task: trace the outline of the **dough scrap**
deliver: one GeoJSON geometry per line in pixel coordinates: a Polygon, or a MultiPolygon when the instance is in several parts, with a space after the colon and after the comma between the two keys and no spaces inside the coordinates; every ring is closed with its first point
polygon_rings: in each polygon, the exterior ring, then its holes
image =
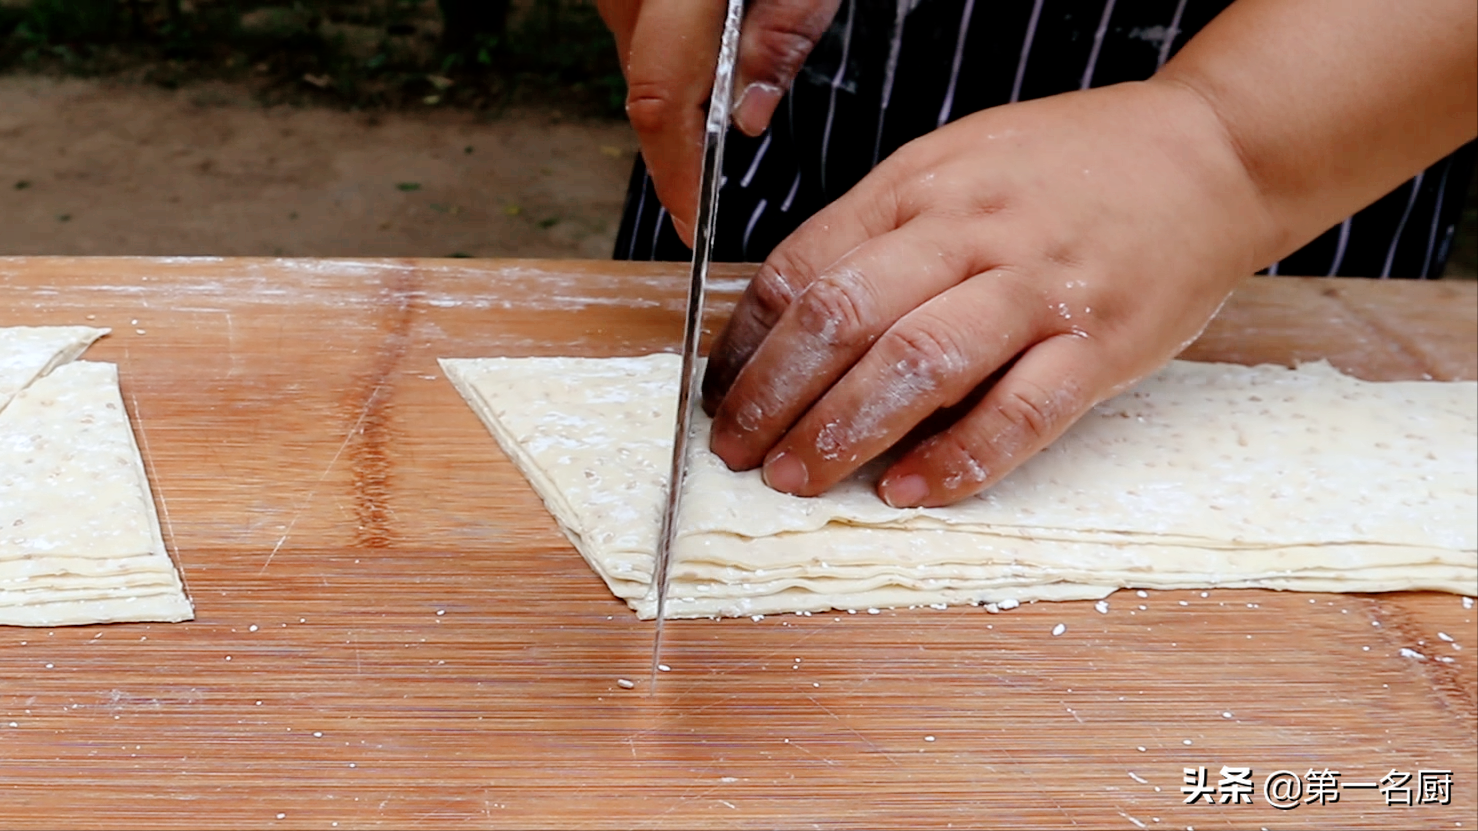
{"type": "MultiPolygon", "coordinates": [[[[821,498],[798,498],[768,490],[757,471],[733,473],[707,450],[710,421],[700,413],[695,421],[668,607],[671,617],[713,617],[895,606],[1100,598],[1119,588],[1255,587],[1315,591],[1436,590],[1478,594],[1478,388],[1473,382],[1363,382],[1320,362],[1295,368],[1175,362],[1120,396],[1100,404],[1058,441],[989,491],[946,509],[892,509],[872,489],[881,463],[874,462],[821,498]]],[[[496,358],[441,361],[445,372],[531,483],[588,564],[644,619],[656,614],[650,580],[670,455],[680,363],[676,355],[660,354],[637,358],[496,358]]]]}
{"type": "Polygon", "coordinates": [[[49,626],[131,621],[181,621],[194,616],[178,573],[165,548],[147,478],[118,387],[117,369],[113,364],[71,361],[105,331],[78,326],[40,329],[0,329],[0,399],[8,403],[0,413],[0,625],[49,626]]]}

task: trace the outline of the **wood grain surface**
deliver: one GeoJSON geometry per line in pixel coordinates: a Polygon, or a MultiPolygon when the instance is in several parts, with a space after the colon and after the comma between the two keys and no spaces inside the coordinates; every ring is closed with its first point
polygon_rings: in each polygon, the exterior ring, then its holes
{"type": "MultiPolygon", "coordinates": [[[[665,673],[651,696],[645,678],[652,631],[604,589],[436,366],[437,357],[641,354],[678,345],[686,266],[599,262],[0,259],[0,325],[85,323],[113,328],[85,357],[116,362],[165,525],[198,611],[193,623],[0,630],[0,828],[751,827],[1470,828],[1478,813],[1478,627],[1459,597],[1438,594],[1320,595],[1251,591],[1116,593],[1103,615],[1090,603],[1037,604],[994,615],[973,607],[669,623],[665,673]],[[1450,803],[1390,807],[1378,790],[1342,789],[1334,802],[1276,810],[1262,792],[1269,773],[1313,770],[1371,783],[1391,772],[1452,771],[1450,803]],[[1252,767],[1253,804],[1184,805],[1184,769],[1205,766],[1214,787],[1224,766],[1252,767]]],[[[1478,295],[1473,284],[1255,279],[1238,292],[1187,356],[1248,363],[1322,358],[1369,379],[1478,378],[1478,295]]],[[[724,317],[749,271],[717,267],[711,321],[724,317]]]]}

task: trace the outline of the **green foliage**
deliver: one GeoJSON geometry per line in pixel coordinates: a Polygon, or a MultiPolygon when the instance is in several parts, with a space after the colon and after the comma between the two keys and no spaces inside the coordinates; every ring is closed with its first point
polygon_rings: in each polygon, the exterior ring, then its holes
{"type": "Polygon", "coordinates": [[[23,29],[20,35],[42,43],[57,44],[100,41],[112,37],[118,16],[118,0],[32,0],[20,25],[23,29]]]}
{"type": "Polygon", "coordinates": [[[592,0],[511,0],[475,0],[193,0],[32,0],[0,6],[0,70],[10,67],[91,75],[125,72],[171,87],[194,80],[217,78],[248,82],[265,102],[331,103],[354,108],[449,106],[493,110],[521,101],[539,100],[578,112],[619,116],[625,93],[612,39],[600,20],[592,0]]]}
{"type": "Polygon", "coordinates": [[[539,77],[549,84],[594,93],[602,106],[614,114],[621,114],[626,92],[616,55],[614,41],[592,4],[553,0],[539,0],[516,31],[510,35],[505,51],[509,64],[539,77]]]}

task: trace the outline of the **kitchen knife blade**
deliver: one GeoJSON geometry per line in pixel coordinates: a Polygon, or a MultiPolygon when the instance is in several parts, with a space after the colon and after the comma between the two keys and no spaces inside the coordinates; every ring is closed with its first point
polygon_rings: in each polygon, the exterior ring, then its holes
{"type": "Polygon", "coordinates": [[[703,305],[712,249],[714,223],[721,183],[724,140],[730,119],[733,80],[743,8],[743,0],[728,0],[726,14],[705,127],[704,148],[686,315],[677,414],[667,498],[662,520],[652,578],[656,601],[656,618],[652,657],[650,689],[654,689],[660,661],[673,544],[676,536],[687,457],[687,447],[698,383],[698,357],[703,305]]]}

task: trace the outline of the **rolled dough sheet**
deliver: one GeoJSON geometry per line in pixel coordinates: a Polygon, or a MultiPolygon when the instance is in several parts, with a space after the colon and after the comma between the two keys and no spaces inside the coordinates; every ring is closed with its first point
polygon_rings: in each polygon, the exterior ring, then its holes
{"type": "Polygon", "coordinates": [[[16,327],[0,328],[0,411],[4,410],[14,395],[56,367],[74,360],[96,339],[106,334],[108,330],[89,327],[73,326],[69,327],[16,327]]]}
{"type": "MultiPolygon", "coordinates": [[[[821,498],[798,498],[769,490],[756,470],[735,474],[707,450],[709,419],[696,418],[668,606],[672,617],[712,617],[876,607],[1098,598],[1120,588],[1261,587],[1275,589],[1364,592],[1421,589],[1478,594],[1478,386],[1470,382],[1371,383],[1344,376],[1323,362],[1296,368],[1175,362],[1133,389],[1096,407],[1056,443],[987,492],[944,509],[890,509],[872,490],[880,466],[869,466],[821,498]]],[[[441,361],[445,372],[532,484],[587,562],[644,619],[656,613],[649,586],[671,449],[680,359],[661,353],[639,358],[497,358],[441,361]]]]}
{"type": "Polygon", "coordinates": [[[181,580],[164,546],[148,482],[119,391],[114,364],[70,361],[104,331],[73,326],[46,330],[0,329],[0,349],[21,345],[11,354],[0,352],[0,364],[8,380],[25,377],[0,413],[0,625],[49,626],[128,621],[180,621],[194,616],[181,580]]]}

